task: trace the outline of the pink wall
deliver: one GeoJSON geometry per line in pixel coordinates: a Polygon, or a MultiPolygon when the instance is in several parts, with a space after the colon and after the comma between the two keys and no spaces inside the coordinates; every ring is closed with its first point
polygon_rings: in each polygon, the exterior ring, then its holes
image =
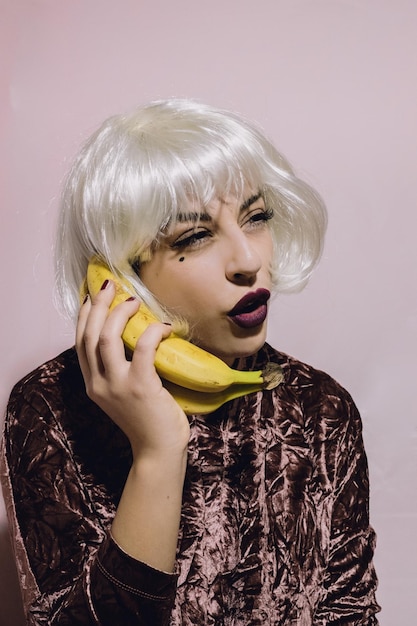
{"type": "MultiPolygon", "coordinates": [[[[380,579],[381,625],[414,624],[414,598],[417,580],[416,501],[416,405],[415,400],[417,311],[415,282],[417,217],[415,168],[417,160],[416,96],[417,56],[417,6],[413,0],[215,0],[205,3],[192,0],[87,0],[2,0],[0,9],[1,107],[0,181],[2,192],[1,252],[3,272],[1,280],[2,303],[0,400],[2,411],[13,381],[72,342],[72,329],[65,325],[52,305],[51,247],[61,178],[81,140],[107,115],[131,108],[137,103],[172,95],[194,97],[237,110],[259,121],[296,167],[324,195],[330,211],[330,224],[325,255],[311,286],[300,296],[282,297],[274,301],[269,338],[275,346],[330,372],[351,391],[362,413],[372,484],[371,517],[379,538],[376,562],[380,579]]],[[[0,534],[0,625],[20,625],[15,576],[7,552],[4,512],[0,534]]]]}

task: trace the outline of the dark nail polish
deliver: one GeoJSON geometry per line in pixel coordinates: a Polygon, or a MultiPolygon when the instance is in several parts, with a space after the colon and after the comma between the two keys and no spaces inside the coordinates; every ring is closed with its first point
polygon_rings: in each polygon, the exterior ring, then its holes
{"type": "Polygon", "coordinates": [[[131,296],[125,300],[127,301],[125,302],[128,302],[136,300],[137,299],[133,296],[131,296]]]}
{"type": "Polygon", "coordinates": [[[101,290],[105,290],[107,287],[109,283],[109,281],[107,278],[103,283],[101,287],[101,290]]]}
{"type": "Polygon", "coordinates": [[[84,298],[83,303],[84,304],[88,301],[89,297],[89,296],[88,292],[84,298]]]}

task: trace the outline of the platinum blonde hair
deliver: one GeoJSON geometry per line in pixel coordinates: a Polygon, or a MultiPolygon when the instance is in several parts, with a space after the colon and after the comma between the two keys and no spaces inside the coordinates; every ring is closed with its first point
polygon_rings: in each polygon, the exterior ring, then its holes
{"type": "Polygon", "coordinates": [[[274,239],[275,256],[272,270],[275,289],[281,292],[297,291],[304,287],[321,255],[326,225],[326,211],[320,196],[307,184],[298,178],[287,161],[256,126],[236,114],[186,100],[173,99],[151,103],[128,114],[111,117],[90,137],[75,160],[64,186],[56,247],[56,274],[58,299],[69,316],[76,318],[79,307],[79,290],[85,276],[89,259],[94,255],[101,257],[115,274],[130,280],[136,295],[148,305],[161,320],[171,318],[142,283],[136,270],[139,263],[147,261],[164,230],[190,198],[199,206],[204,207],[213,200],[232,193],[241,198],[245,187],[261,192],[273,216],[269,223],[274,239]]]}

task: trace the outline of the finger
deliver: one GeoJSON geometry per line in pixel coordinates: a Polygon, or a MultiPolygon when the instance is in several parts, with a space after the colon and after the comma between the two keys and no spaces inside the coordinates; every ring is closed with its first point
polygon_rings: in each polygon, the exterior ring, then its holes
{"type": "Polygon", "coordinates": [[[115,287],[113,281],[105,281],[102,286],[101,290],[92,298],[90,306],[86,313],[80,311],[81,318],[83,323],[80,329],[80,333],[79,342],[82,347],[89,370],[92,375],[103,373],[103,365],[101,357],[99,344],[100,336],[103,327],[109,314],[109,308],[113,300],[115,293],[115,287]]]}
{"type": "Polygon", "coordinates": [[[88,362],[85,349],[85,345],[83,339],[88,316],[91,308],[91,300],[88,294],[80,308],[77,321],[75,337],[75,345],[78,358],[84,378],[88,373],[88,362]]]}
{"type": "Polygon", "coordinates": [[[153,377],[155,373],[155,358],[157,349],[162,340],[168,337],[172,331],[172,325],[156,322],[149,325],[138,340],[132,358],[132,369],[135,375],[140,375],[143,381],[148,376],[153,377]]]}
{"type": "Polygon", "coordinates": [[[139,309],[140,303],[136,298],[127,298],[125,301],[117,305],[109,314],[102,328],[99,339],[99,346],[100,354],[105,371],[108,376],[116,376],[121,373],[122,369],[128,365],[125,354],[125,349],[122,338],[123,332],[129,320],[139,309]]]}

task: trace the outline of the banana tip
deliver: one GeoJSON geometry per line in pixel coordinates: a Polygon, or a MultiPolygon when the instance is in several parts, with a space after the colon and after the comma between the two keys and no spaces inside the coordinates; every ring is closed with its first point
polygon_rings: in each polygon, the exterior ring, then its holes
{"type": "Polygon", "coordinates": [[[282,369],[280,365],[276,363],[268,363],[265,367],[262,372],[263,382],[263,388],[267,390],[271,390],[278,386],[283,380],[283,374],[282,369]]]}

